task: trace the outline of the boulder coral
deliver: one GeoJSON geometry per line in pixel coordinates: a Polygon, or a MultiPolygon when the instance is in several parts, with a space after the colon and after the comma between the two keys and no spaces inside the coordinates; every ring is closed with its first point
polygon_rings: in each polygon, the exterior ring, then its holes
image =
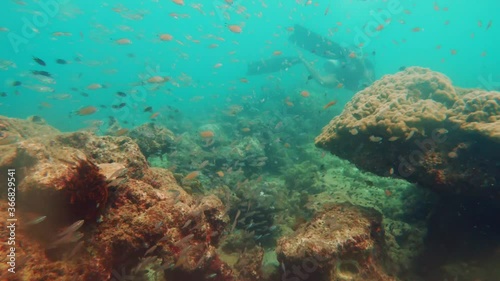
{"type": "Polygon", "coordinates": [[[342,158],[350,161],[360,168],[382,176],[398,176],[440,192],[451,193],[472,193],[482,196],[498,196],[500,189],[500,168],[497,164],[500,160],[500,93],[483,91],[478,89],[464,89],[453,86],[451,81],[443,74],[419,67],[412,67],[392,75],[386,75],[369,87],[357,93],[339,116],[334,117],[315,140],[316,145],[342,158]]]}
{"type": "Polygon", "coordinates": [[[378,281],[392,281],[397,279],[386,274],[385,265],[387,261],[384,237],[384,231],[382,227],[382,215],[373,209],[355,206],[350,204],[335,204],[318,213],[311,221],[303,225],[290,236],[281,238],[278,242],[277,255],[284,271],[281,280],[309,280],[358,281],[367,280],[378,281]]]}

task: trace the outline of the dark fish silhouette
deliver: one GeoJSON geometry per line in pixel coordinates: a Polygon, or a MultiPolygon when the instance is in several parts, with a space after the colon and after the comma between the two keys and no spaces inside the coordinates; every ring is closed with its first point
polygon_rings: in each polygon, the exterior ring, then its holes
{"type": "Polygon", "coordinates": [[[490,29],[490,28],[492,25],[492,20],[490,20],[487,25],[486,30],[490,29]]]}
{"type": "Polygon", "coordinates": [[[67,64],[67,61],[62,59],[57,59],[56,62],[58,64],[67,64]]]}
{"type": "Polygon", "coordinates": [[[46,63],[41,59],[33,56],[33,60],[37,63],[42,66],[46,66],[46,63]]]}
{"type": "Polygon", "coordinates": [[[40,75],[48,77],[52,77],[52,76],[49,72],[45,71],[32,70],[32,72],[31,70],[32,74],[36,75],[40,75]]]}
{"type": "Polygon", "coordinates": [[[152,112],[152,108],[153,107],[149,106],[145,108],[144,111],[145,112],[152,112]]]}
{"type": "Polygon", "coordinates": [[[118,109],[122,108],[126,106],[126,103],[121,103],[117,105],[112,105],[112,108],[117,109],[118,109]]]}

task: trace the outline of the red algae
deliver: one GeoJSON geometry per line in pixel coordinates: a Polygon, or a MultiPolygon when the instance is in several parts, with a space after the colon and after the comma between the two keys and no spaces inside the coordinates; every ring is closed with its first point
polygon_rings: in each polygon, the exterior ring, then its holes
{"type": "Polygon", "coordinates": [[[106,179],[100,172],[99,167],[93,163],[87,160],[80,159],[75,167],[75,171],[62,181],[62,185],[65,187],[64,191],[73,210],[77,218],[83,218],[91,220],[96,218],[100,210],[104,208],[108,198],[108,193],[106,179]]]}

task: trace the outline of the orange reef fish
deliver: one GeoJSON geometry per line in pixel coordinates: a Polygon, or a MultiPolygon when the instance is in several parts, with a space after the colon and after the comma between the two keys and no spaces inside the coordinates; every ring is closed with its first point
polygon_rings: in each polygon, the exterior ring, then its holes
{"type": "Polygon", "coordinates": [[[234,25],[229,25],[227,26],[230,31],[234,33],[241,33],[242,31],[242,27],[238,25],[236,25],[232,24],[234,25]]]}
{"type": "Polygon", "coordinates": [[[76,112],[77,115],[83,116],[90,115],[96,112],[97,112],[97,108],[93,106],[88,106],[83,108],[82,108],[77,111],[76,112]]]}
{"type": "Polygon", "coordinates": [[[185,4],[184,1],[185,0],[172,0],[172,2],[178,5],[183,6],[185,4]]]}
{"type": "Polygon", "coordinates": [[[165,34],[167,33],[163,34],[160,34],[159,37],[161,41],[169,41],[173,40],[173,36],[169,34],[165,34]]]}
{"type": "Polygon", "coordinates": [[[204,131],[202,131],[199,133],[202,138],[212,138],[216,135],[215,134],[213,131],[208,130],[204,131]]]}
{"type": "Polygon", "coordinates": [[[89,84],[86,88],[90,90],[95,90],[105,88],[102,84],[96,83],[91,83],[93,84],[89,84]]]}
{"type": "Polygon", "coordinates": [[[332,101],[331,101],[324,106],[323,109],[326,109],[330,107],[335,105],[337,102],[336,100],[332,101]]]}
{"type": "Polygon", "coordinates": [[[148,79],[147,80],[148,83],[163,83],[169,81],[169,79],[170,78],[161,76],[155,75],[157,76],[153,76],[148,79]]]}
{"type": "Polygon", "coordinates": [[[128,45],[132,44],[132,41],[130,39],[126,38],[120,38],[122,39],[117,39],[115,42],[116,44],[121,45],[128,45]]]}
{"type": "Polygon", "coordinates": [[[198,171],[194,171],[192,172],[191,172],[184,177],[183,180],[193,180],[197,178],[199,176],[200,172],[198,171]]]}

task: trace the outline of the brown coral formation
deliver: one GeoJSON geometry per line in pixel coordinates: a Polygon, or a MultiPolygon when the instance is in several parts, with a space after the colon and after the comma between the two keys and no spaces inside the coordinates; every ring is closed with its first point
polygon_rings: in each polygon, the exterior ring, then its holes
{"type": "Polygon", "coordinates": [[[159,126],[151,122],[137,127],[128,132],[128,136],[135,140],[139,146],[142,152],[146,158],[152,155],[160,155],[171,151],[174,144],[174,133],[164,127],[159,126]]]}
{"type": "Polygon", "coordinates": [[[384,176],[397,175],[413,182],[417,182],[438,191],[458,193],[474,193],[487,196],[498,195],[500,186],[500,168],[497,164],[500,160],[500,93],[454,87],[449,79],[442,74],[423,68],[413,67],[392,75],[388,75],[356,94],[340,115],[332,119],[316,139],[316,145],[352,162],[362,169],[384,176]]]}
{"type": "Polygon", "coordinates": [[[303,225],[290,237],[281,238],[278,243],[277,254],[282,265],[283,273],[282,280],[318,280],[341,281],[349,280],[354,281],[370,280],[375,281],[387,281],[396,279],[386,274],[383,265],[385,261],[384,233],[382,227],[382,215],[375,210],[346,204],[338,204],[326,208],[323,212],[319,213],[309,222],[303,225]]]}
{"type": "MultiPolygon", "coordinates": [[[[159,280],[234,280],[234,275],[230,267],[219,259],[215,248],[228,222],[228,218],[222,202],[215,196],[194,198],[182,189],[168,170],[157,168],[149,168],[137,145],[129,137],[99,137],[87,132],[79,132],[70,134],[56,134],[43,137],[31,137],[0,146],[0,170],[16,169],[16,215],[18,219],[16,231],[16,275],[8,275],[6,262],[0,265],[1,279],[22,280],[145,280],[153,275],[159,280]]],[[[9,237],[9,230],[6,226],[6,212],[2,212],[0,236],[9,237]]],[[[8,126],[18,123],[24,125],[15,128],[22,136],[25,129],[33,124],[9,119],[8,126]]],[[[2,190],[0,197],[0,206],[7,210],[6,190],[2,190]]],[[[37,131],[50,130],[48,126],[37,125],[37,131]]],[[[7,252],[8,244],[1,244],[2,251],[7,252]]]]}

